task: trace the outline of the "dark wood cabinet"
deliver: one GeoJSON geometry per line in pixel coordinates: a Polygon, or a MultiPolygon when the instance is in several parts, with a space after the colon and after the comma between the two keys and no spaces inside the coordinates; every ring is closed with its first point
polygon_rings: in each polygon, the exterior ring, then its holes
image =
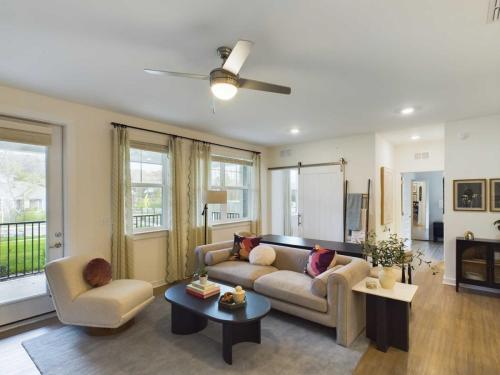
{"type": "Polygon", "coordinates": [[[473,240],[466,240],[463,238],[457,238],[456,243],[456,291],[458,292],[460,284],[467,284],[500,289],[500,240],[477,239],[473,240]]]}

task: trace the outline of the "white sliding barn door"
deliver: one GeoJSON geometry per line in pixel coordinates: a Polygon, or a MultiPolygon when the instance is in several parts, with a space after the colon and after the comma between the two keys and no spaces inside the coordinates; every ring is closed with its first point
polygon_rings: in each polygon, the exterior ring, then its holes
{"type": "Polygon", "coordinates": [[[299,175],[299,233],[301,237],[320,240],[343,241],[344,225],[343,221],[344,203],[344,177],[340,166],[333,165],[327,166],[302,168],[299,175]]]}

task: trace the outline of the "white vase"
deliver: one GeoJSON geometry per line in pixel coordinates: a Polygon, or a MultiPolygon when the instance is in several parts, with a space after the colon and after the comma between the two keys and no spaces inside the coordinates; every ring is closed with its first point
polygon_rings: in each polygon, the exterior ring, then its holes
{"type": "Polygon", "coordinates": [[[206,276],[200,276],[199,279],[201,285],[206,285],[208,280],[208,276],[204,275],[206,276]]]}
{"type": "Polygon", "coordinates": [[[396,280],[396,275],[394,269],[391,267],[383,267],[379,272],[379,280],[381,287],[387,289],[391,289],[394,287],[396,280]]]}

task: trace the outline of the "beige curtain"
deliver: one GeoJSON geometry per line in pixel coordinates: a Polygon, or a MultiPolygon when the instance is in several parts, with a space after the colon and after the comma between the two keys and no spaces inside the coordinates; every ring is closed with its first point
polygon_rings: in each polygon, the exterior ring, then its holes
{"type": "Polygon", "coordinates": [[[252,159],[253,164],[252,173],[252,214],[251,229],[252,233],[258,234],[262,234],[261,207],[261,155],[254,152],[252,159]]]}
{"type": "Polygon", "coordinates": [[[166,259],[166,281],[170,283],[190,277],[195,271],[195,261],[194,250],[196,246],[204,243],[204,232],[202,212],[208,186],[208,181],[210,154],[210,146],[204,143],[184,140],[180,138],[169,137],[168,157],[169,163],[167,180],[170,185],[167,190],[169,190],[167,222],[168,227],[166,259]]]}
{"type": "MultiPolygon", "coordinates": [[[[205,218],[202,214],[207,195],[209,184],[210,158],[210,145],[202,142],[193,141],[191,146],[190,161],[190,165],[188,171],[188,197],[189,201],[188,210],[189,215],[188,236],[187,247],[188,245],[186,268],[191,275],[194,271],[195,265],[194,249],[197,246],[205,243],[204,232],[204,222],[205,218]]],[[[208,228],[207,237],[207,243],[211,243],[211,228],[208,228]]]]}
{"type": "Polygon", "coordinates": [[[129,138],[127,129],[123,127],[115,127],[113,131],[113,145],[112,150],[113,154],[112,169],[112,250],[111,254],[112,272],[113,279],[121,279],[131,277],[131,267],[132,263],[131,254],[127,251],[126,234],[131,232],[132,219],[131,218],[131,191],[130,168],[130,161],[129,138]]]}

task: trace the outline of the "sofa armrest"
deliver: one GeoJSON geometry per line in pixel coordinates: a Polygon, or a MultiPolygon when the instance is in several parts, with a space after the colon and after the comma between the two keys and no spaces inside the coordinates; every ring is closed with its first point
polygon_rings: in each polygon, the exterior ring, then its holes
{"type": "Polygon", "coordinates": [[[336,309],[336,317],[337,343],[344,346],[349,346],[357,337],[365,327],[365,295],[361,293],[356,293],[352,291],[352,287],[369,275],[370,269],[369,265],[364,259],[353,258],[349,263],[332,273],[329,277],[327,287],[327,296],[329,309],[336,309]]]}
{"type": "Polygon", "coordinates": [[[225,241],[206,245],[202,245],[195,248],[196,266],[198,270],[201,266],[205,266],[205,256],[207,252],[231,248],[234,242],[233,240],[228,240],[230,241],[225,241]]]}

